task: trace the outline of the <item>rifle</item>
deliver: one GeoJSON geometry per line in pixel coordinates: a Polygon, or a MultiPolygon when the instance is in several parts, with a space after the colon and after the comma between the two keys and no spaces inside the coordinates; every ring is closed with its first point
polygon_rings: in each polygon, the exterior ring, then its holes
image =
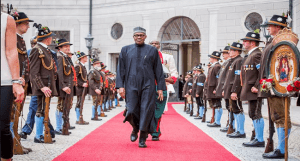
{"type": "MultiPolygon", "coordinates": [[[[18,128],[19,118],[23,109],[24,104],[27,92],[28,86],[28,84],[25,84],[24,91],[24,98],[22,102],[23,103],[19,103],[15,102],[14,105],[15,115],[13,127],[14,139],[13,141],[14,145],[13,150],[15,155],[22,154],[26,153],[30,152],[25,149],[24,150],[20,142],[21,139],[18,133],[18,128]]],[[[25,78],[25,61],[23,62],[22,77],[25,78]]]]}
{"type": "Polygon", "coordinates": [[[214,116],[215,118],[215,107],[212,107],[212,111],[213,109],[212,113],[212,117],[210,123],[214,123],[215,121],[214,116]]]}
{"type": "MultiPolygon", "coordinates": [[[[62,135],[69,135],[69,131],[68,130],[70,126],[69,123],[69,117],[68,110],[69,112],[68,108],[70,108],[71,94],[67,94],[67,92],[64,100],[63,116],[64,124],[63,123],[62,135]]],[[[71,87],[71,77],[69,78],[69,82],[68,86],[71,87]]]]}
{"type": "Polygon", "coordinates": [[[206,118],[207,106],[207,102],[208,101],[204,100],[204,111],[202,119],[202,122],[206,122],[206,118]]]}
{"type": "Polygon", "coordinates": [[[82,115],[83,108],[85,97],[86,92],[87,88],[85,87],[84,86],[83,92],[81,97],[80,112],[79,124],[82,124],[80,125],[84,124],[84,125],[89,123],[87,121],[86,123],[83,119],[83,113],[82,115]]]}
{"type": "MultiPolygon", "coordinates": [[[[51,133],[50,135],[49,121],[49,117],[50,101],[50,97],[46,97],[45,100],[45,109],[44,124],[45,129],[44,132],[44,143],[53,143],[51,133]]],[[[51,84],[50,78],[48,75],[48,88],[50,88],[51,84]]]]}
{"type": "Polygon", "coordinates": [[[233,112],[231,106],[230,109],[230,116],[229,127],[227,133],[228,134],[230,134],[234,132],[233,125],[234,117],[233,112]]]}
{"type": "Polygon", "coordinates": [[[193,96],[191,96],[192,106],[192,108],[190,112],[190,116],[193,116],[193,112],[194,106],[193,96]]]}
{"type": "MultiPolygon", "coordinates": [[[[94,109],[95,108],[94,120],[99,120],[98,117],[97,106],[98,108],[99,95],[97,94],[96,98],[95,102],[96,101],[95,105],[94,109]]],[[[101,110],[100,109],[100,111],[101,111],[101,110]]]]}
{"type": "Polygon", "coordinates": [[[268,105],[269,124],[269,136],[265,150],[265,153],[268,153],[273,151],[274,150],[273,137],[273,136],[275,132],[274,124],[271,118],[270,112],[270,108],[268,105]]]}
{"type": "Polygon", "coordinates": [[[185,96],[184,101],[185,99],[184,112],[188,111],[187,110],[187,100],[185,96]]]}

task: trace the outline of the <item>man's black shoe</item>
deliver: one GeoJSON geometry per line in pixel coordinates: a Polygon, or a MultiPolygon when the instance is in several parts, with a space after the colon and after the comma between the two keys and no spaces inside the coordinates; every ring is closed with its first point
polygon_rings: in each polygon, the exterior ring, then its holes
{"type": "Polygon", "coordinates": [[[91,120],[97,121],[100,121],[103,120],[98,118],[97,120],[95,118],[91,118],[91,120]]]}
{"type": "Polygon", "coordinates": [[[275,149],[274,151],[267,153],[265,153],[261,156],[265,159],[283,159],[284,158],[284,154],[281,153],[279,149],[275,149]]]}
{"type": "Polygon", "coordinates": [[[259,142],[258,139],[255,139],[249,142],[243,143],[243,146],[248,147],[265,147],[265,142],[263,141],[264,142],[259,142]]]}
{"type": "Polygon", "coordinates": [[[246,138],[246,134],[244,133],[245,134],[241,134],[238,130],[238,132],[226,135],[230,138],[246,138]]]}
{"type": "Polygon", "coordinates": [[[138,130],[133,130],[130,137],[131,141],[134,142],[138,139],[138,130]]]}
{"type": "Polygon", "coordinates": [[[19,136],[24,139],[27,139],[27,134],[25,132],[21,132],[20,134],[19,132],[19,136]]]}
{"type": "Polygon", "coordinates": [[[55,132],[54,131],[50,131],[51,137],[54,138],[55,138],[55,132]]]}
{"type": "Polygon", "coordinates": [[[202,119],[202,117],[200,116],[196,117],[193,119],[202,119]]]}
{"type": "Polygon", "coordinates": [[[69,130],[75,129],[75,126],[69,126],[69,130]]]}
{"type": "Polygon", "coordinates": [[[220,127],[222,126],[218,124],[214,122],[214,123],[211,124],[207,124],[208,127],[220,127]]]}
{"type": "Polygon", "coordinates": [[[38,140],[35,136],[34,138],[34,142],[37,143],[44,143],[44,137],[42,136],[41,135],[39,139],[38,140]]]}
{"type": "Polygon", "coordinates": [[[55,130],[55,134],[60,135],[62,134],[62,131],[60,129],[59,131],[55,130]]]}
{"type": "Polygon", "coordinates": [[[222,132],[227,132],[229,127],[225,127],[225,128],[219,130],[222,132]]]}
{"type": "Polygon", "coordinates": [[[157,136],[152,136],[152,141],[159,141],[159,137],[157,136]]]}

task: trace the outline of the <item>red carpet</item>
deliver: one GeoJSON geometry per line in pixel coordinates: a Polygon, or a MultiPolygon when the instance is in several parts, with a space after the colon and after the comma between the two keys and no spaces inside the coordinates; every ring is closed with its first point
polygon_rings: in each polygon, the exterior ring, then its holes
{"type": "Polygon", "coordinates": [[[135,143],[130,141],[130,136],[132,129],[128,122],[122,123],[123,119],[122,112],[101,126],[81,140],[69,148],[63,153],[61,155],[54,159],[54,161],[74,161],[78,160],[83,161],[113,161],[117,160],[124,161],[137,161],[141,160],[146,161],[176,161],[197,160],[214,161],[218,160],[223,161],[228,160],[232,161],[240,159],[237,158],[214,140],[188,121],[174,110],[171,103],[168,104],[169,111],[164,114],[162,118],[161,128],[162,134],[158,142],[151,141],[151,137],[150,135],[146,143],[148,147],[143,149],[138,147],[138,139],[135,143]]]}

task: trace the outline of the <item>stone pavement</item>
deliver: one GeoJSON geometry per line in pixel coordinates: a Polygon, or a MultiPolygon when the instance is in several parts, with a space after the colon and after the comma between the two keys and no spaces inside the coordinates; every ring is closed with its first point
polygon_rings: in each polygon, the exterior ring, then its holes
{"type": "MultiPolygon", "coordinates": [[[[220,132],[220,128],[213,128],[207,127],[207,123],[202,123],[201,120],[197,120],[187,114],[183,110],[185,105],[173,105],[174,109],[180,114],[200,129],[219,143],[241,160],[247,161],[266,160],[262,158],[262,155],[265,149],[266,148],[251,148],[242,146],[242,143],[250,141],[250,138],[253,130],[252,121],[246,112],[245,129],[246,134],[246,138],[233,139],[226,137],[226,133],[220,132]]],[[[289,160],[295,161],[300,159],[300,118],[299,120],[300,112],[300,107],[295,106],[295,99],[292,99],[291,105],[291,119],[293,123],[292,129],[289,140],[289,160]]],[[[264,137],[265,143],[267,139],[269,134],[268,124],[269,124],[268,118],[267,107],[266,99],[262,109],[263,115],[265,119],[264,137]]],[[[225,127],[227,120],[228,112],[225,108],[223,100],[223,113],[221,121],[222,126],[221,128],[225,127]]],[[[212,110],[208,107],[206,118],[206,120],[210,120],[212,114],[212,110]]],[[[273,136],[274,144],[274,148],[278,147],[277,146],[277,132],[273,136]]],[[[244,111],[247,111],[248,111],[248,104],[243,104],[244,111]]],[[[194,115],[196,112],[196,106],[194,106],[194,115]]],[[[198,157],[201,158],[201,156],[198,157]]]]}
{"type": "MultiPolygon", "coordinates": [[[[116,107],[111,111],[106,113],[107,117],[103,118],[102,117],[102,121],[91,121],[92,101],[87,99],[86,98],[84,105],[83,112],[83,116],[84,120],[89,122],[89,125],[75,125],[76,118],[75,107],[77,100],[75,96],[73,102],[73,107],[70,112],[70,125],[77,127],[73,130],[68,130],[73,133],[69,136],[56,135],[55,139],[53,139],[57,141],[53,144],[39,144],[34,142],[35,126],[33,133],[27,136],[27,140],[21,139],[22,146],[32,148],[33,152],[25,155],[14,155],[13,158],[14,161],[50,161],[62,153],[68,148],[83,138],[97,128],[102,125],[110,119],[118,114],[124,110],[125,106],[123,101],[119,103],[123,106],[121,107],[116,107]]],[[[56,127],[55,113],[57,102],[57,97],[51,99],[50,112],[50,120],[54,128],[56,127]]],[[[29,107],[30,97],[28,97],[25,102],[23,116],[26,121],[29,107]]],[[[21,119],[20,117],[19,132],[21,125],[21,119]]],[[[25,122],[23,119],[22,126],[25,122]]],[[[104,138],[98,138],[101,139],[106,139],[104,138]]]]}

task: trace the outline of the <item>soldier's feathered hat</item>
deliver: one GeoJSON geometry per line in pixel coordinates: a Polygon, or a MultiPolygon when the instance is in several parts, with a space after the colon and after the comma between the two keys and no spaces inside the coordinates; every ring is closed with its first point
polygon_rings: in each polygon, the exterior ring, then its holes
{"type": "Polygon", "coordinates": [[[26,21],[31,22],[35,22],[32,20],[30,20],[24,12],[14,12],[12,15],[16,23],[20,23],[26,21]]]}
{"type": "Polygon", "coordinates": [[[260,36],[259,31],[254,31],[256,32],[249,32],[247,33],[245,38],[241,39],[242,40],[247,40],[261,42],[263,41],[260,41],[260,36]]]}
{"type": "Polygon", "coordinates": [[[102,61],[101,64],[101,68],[104,69],[107,67],[102,61]]]}
{"type": "Polygon", "coordinates": [[[275,25],[285,27],[287,27],[287,17],[282,16],[278,15],[273,15],[271,19],[269,19],[271,20],[266,23],[269,25],[275,25]]]}
{"type": "MultiPolygon", "coordinates": [[[[230,48],[230,46],[225,46],[225,47],[221,53],[228,53],[230,48]]],[[[230,45],[230,44],[229,43],[229,45],[230,45]]]]}
{"type": "Polygon", "coordinates": [[[77,51],[76,54],[77,59],[79,60],[84,57],[89,56],[87,55],[83,52],[77,51]]]}
{"type": "Polygon", "coordinates": [[[54,36],[56,35],[52,32],[50,30],[47,26],[41,27],[40,26],[42,25],[36,25],[36,23],[33,25],[36,26],[38,29],[38,35],[37,37],[38,41],[41,41],[49,37],[54,36]]]}
{"type": "Polygon", "coordinates": [[[59,39],[57,42],[57,46],[55,48],[57,49],[62,46],[67,45],[74,45],[70,43],[70,42],[63,38],[64,39],[59,39]]]}
{"type": "Polygon", "coordinates": [[[98,60],[100,59],[94,58],[92,59],[90,59],[92,65],[99,63],[102,63],[98,60]]]}
{"type": "Polygon", "coordinates": [[[231,50],[238,50],[242,51],[243,44],[242,46],[242,44],[237,42],[233,42],[230,47],[231,50]]]}
{"type": "Polygon", "coordinates": [[[209,57],[214,58],[219,60],[221,55],[221,53],[217,51],[215,51],[210,55],[208,55],[209,57]]]}
{"type": "Polygon", "coordinates": [[[192,71],[188,71],[187,74],[188,75],[193,76],[193,72],[192,71]]]}
{"type": "Polygon", "coordinates": [[[136,33],[145,33],[146,35],[146,29],[145,29],[141,27],[135,27],[133,30],[134,35],[136,33]]]}

